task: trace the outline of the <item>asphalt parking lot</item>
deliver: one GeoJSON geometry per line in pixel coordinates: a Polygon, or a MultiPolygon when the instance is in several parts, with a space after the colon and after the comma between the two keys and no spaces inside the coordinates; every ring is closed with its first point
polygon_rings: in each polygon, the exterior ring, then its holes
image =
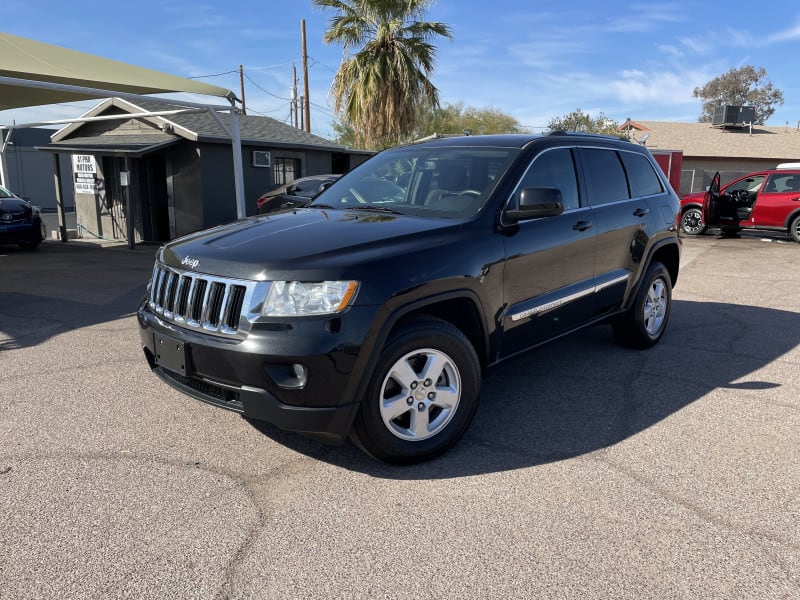
{"type": "Polygon", "coordinates": [[[0,599],[23,598],[799,598],[800,589],[800,245],[750,236],[728,240],[709,235],[686,240],[669,330],[657,348],[641,353],[615,346],[608,327],[597,327],[536,351],[498,368],[485,382],[477,418],[463,440],[444,457],[419,466],[400,468],[375,463],[350,445],[330,447],[248,421],[175,392],[150,373],[140,349],[134,312],[151,271],[155,247],[48,241],[33,253],[0,247],[0,599]]]}

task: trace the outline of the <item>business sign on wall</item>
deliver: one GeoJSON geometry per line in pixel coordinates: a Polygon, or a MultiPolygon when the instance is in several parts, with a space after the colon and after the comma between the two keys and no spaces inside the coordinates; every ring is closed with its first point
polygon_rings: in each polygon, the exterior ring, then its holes
{"type": "Polygon", "coordinates": [[[73,172],[75,181],[75,193],[94,194],[98,191],[97,166],[94,155],[72,155],[73,172]]]}

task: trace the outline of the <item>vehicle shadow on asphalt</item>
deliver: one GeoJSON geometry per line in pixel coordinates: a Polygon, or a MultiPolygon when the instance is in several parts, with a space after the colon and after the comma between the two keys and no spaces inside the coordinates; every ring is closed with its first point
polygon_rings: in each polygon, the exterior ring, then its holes
{"type": "Polygon", "coordinates": [[[311,457],[348,469],[388,479],[430,479],[459,477],[524,468],[583,455],[607,448],[649,428],[718,388],[759,391],[781,387],[781,380],[765,380],[757,372],[800,344],[800,315],[792,312],[748,306],[708,302],[675,301],[667,334],[657,346],[647,351],[628,350],[614,344],[609,326],[600,326],[579,333],[529,353],[497,368],[483,382],[480,407],[470,428],[459,443],[440,458],[418,465],[403,467],[384,465],[365,456],[349,442],[343,447],[329,447],[261,424],[250,422],[273,439],[311,457]]]}
{"type": "Polygon", "coordinates": [[[32,252],[4,246],[0,250],[0,351],[17,349],[36,346],[57,335],[89,326],[118,319],[134,314],[145,293],[147,282],[152,272],[156,246],[139,246],[134,251],[119,245],[105,248],[93,244],[46,242],[32,252]]]}

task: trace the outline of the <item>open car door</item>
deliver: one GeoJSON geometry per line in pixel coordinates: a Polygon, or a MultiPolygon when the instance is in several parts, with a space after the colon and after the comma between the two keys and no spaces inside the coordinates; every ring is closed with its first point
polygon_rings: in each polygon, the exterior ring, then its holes
{"type": "Polygon", "coordinates": [[[708,189],[704,197],[702,213],[703,221],[706,226],[711,226],[715,225],[719,222],[720,212],[720,173],[716,172],[708,189]]]}

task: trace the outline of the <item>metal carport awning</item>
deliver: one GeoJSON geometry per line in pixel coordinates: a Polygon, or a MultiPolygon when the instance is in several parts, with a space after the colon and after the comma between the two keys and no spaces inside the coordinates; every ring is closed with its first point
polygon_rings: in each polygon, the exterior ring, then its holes
{"type": "Polygon", "coordinates": [[[43,146],[36,146],[34,149],[54,153],[71,154],[78,153],[101,154],[109,156],[127,156],[131,158],[140,158],[145,155],[178,143],[181,139],[175,135],[167,139],[155,142],[149,141],[136,141],[125,139],[127,136],[114,136],[123,140],[116,139],[113,146],[109,146],[105,137],[99,136],[95,138],[83,138],[78,142],[72,140],[65,142],[57,142],[43,146]]]}
{"type": "MultiPolygon", "coordinates": [[[[230,105],[220,106],[170,99],[166,101],[184,109],[207,110],[231,137],[237,214],[240,219],[246,215],[244,191],[239,118],[235,94],[228,89],[34,40],[0,32],[0,110],[90,99],[118,97],[136,100],[148,94],[182,92],[226,98],[230,105]],[[230,128],[226,127],[219,118],[218,111],[231,112],[230,128]]],[[[0,179],[4,179],[3,154],[10,133],[2,133],[17,127],[27,127],[56,124],[59,120],[10,126],[0,126],[0,179]]],[[[126,119],[155,115],[150,113],[120,115],[126,119]]],[[[75,119],[59,121],[65,124],[75,119]]]]}
{"type": "Polygon", "coordinates": [[[122,94],[140,95],[161,93],[184,92],[225,98],[232,103],[236,98],[233,92],[221,87],[46,43],[0,32],[0,77],[14,78],[18,82],[0,81],[0,110],[89,99],[93,99],[122,94]],[[60,84],[73,87],[59,89],[42,86],[20,86],[19,81],[60,84]]]}

